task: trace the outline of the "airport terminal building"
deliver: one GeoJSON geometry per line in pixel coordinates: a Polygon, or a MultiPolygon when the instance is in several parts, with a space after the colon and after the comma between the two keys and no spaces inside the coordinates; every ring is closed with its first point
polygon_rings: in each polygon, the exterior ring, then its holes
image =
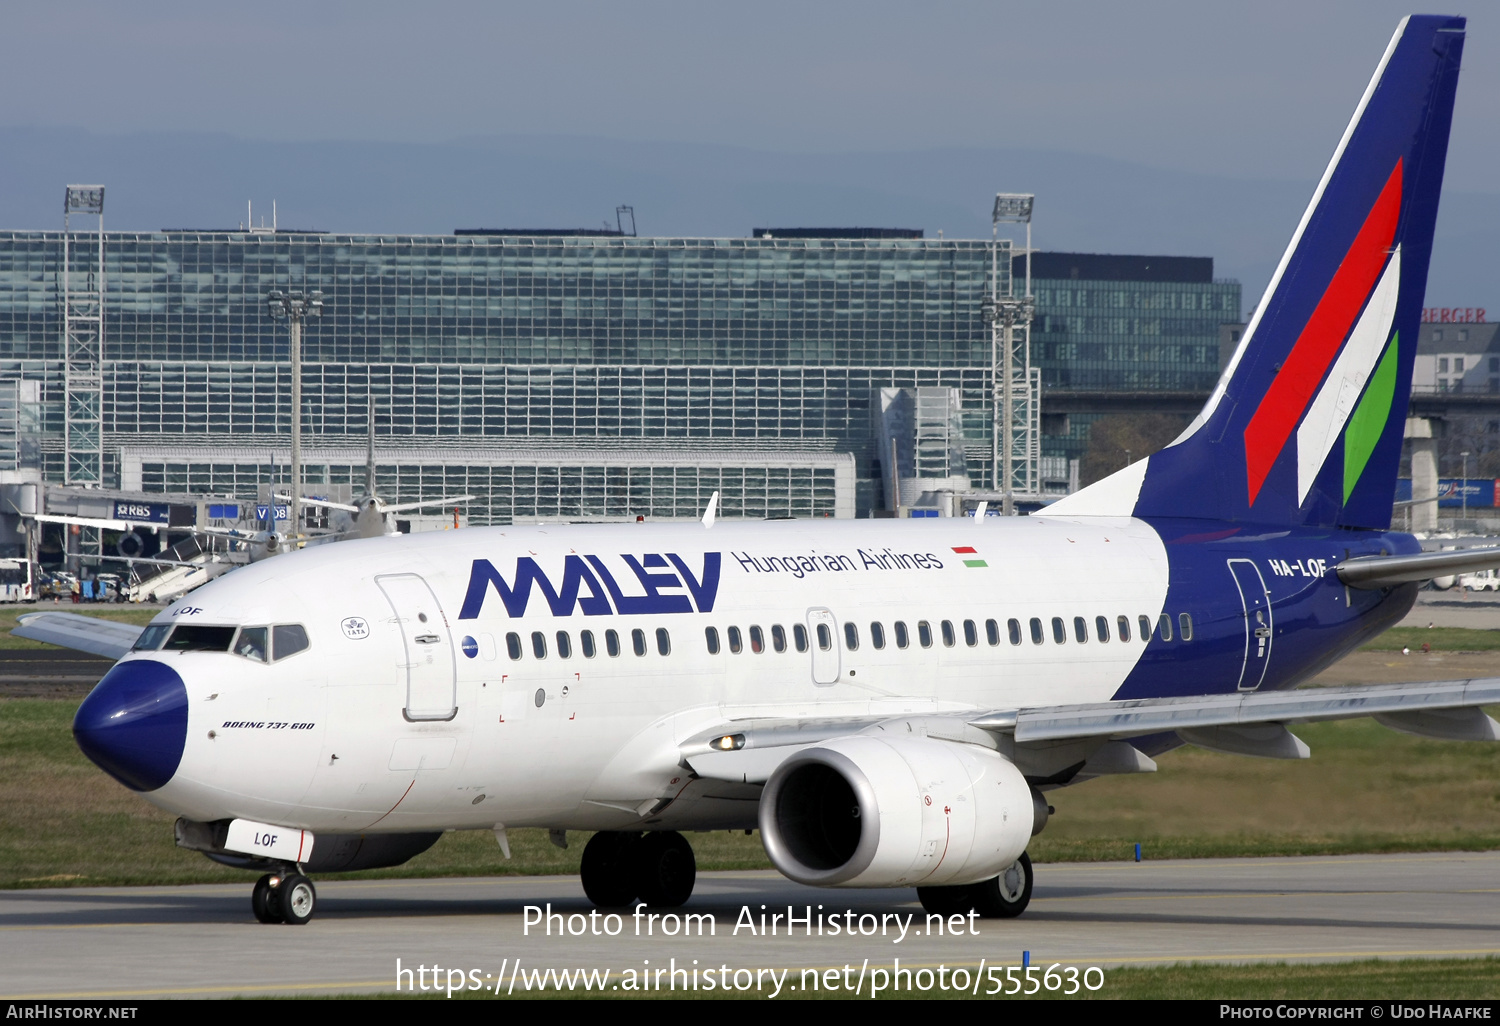
{"type": "MultiPolygon", "coordinates": [[[[981,308],[994,270],[1003,294],[1012,264],[1004,241],[993,265],[990,240],[926,239],[919,230],[771,231],[734,239],[640,238],[609,233],[462,232],[449,236],[337,235],[305,231],[173,231],[104,234],[99,409],[102,484],[129,491],[253,498],[286,476],[290,417],[289,330],[266,310],[271,290],[321,289],[326,312],[307,323],[303,341],[303,458],[308,492],[342,498],[360,490],[373,403],[379,491],[391,500],[472,492],[468,522],[698,515],[717,489],[727,516],[856,516],[886,506],[877,410],[882,390],[943,390],[953,399],[948,446],[973,488],[991,488],[991,342],[981,308]]],[[[1044,380],[1208,388],[1217,373],[1219,324],[1239,318],[1239,285],[1203,280],[1128,282],[1097,277],[1105,265],[1067,265],[1071,277],[1050,280],[1044,253],[1032,271],[1038,303],[1034,349],[1044,380]]],[[[67,418],[61,232],[0,232],[0,465],[37,465],[49,482],[65,479],[67,418]]]]}

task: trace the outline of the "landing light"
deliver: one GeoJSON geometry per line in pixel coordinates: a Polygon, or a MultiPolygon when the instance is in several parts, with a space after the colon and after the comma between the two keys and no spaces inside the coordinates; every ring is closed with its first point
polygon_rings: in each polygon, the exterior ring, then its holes
{"type": "Polygon", "coordinates": [[[733,735],[727,735],[717,738],[710,743],[710,747],[716,750],[727,751],[736,751],[742,749],[745,745],[745,737],[742,733],[733,735]]]}

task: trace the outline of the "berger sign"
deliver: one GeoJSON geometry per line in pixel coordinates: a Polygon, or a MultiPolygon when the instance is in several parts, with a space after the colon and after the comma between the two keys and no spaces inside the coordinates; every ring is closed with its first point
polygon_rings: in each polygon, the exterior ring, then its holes
{"type": "Polygon", "coordinates": [[[1456,308],[1423,308],[1422,315],[1422,323],[1474,323],[1485,322],[1487,312],[1485,308],[1479,307],[1468,307],[1456,308]]]}

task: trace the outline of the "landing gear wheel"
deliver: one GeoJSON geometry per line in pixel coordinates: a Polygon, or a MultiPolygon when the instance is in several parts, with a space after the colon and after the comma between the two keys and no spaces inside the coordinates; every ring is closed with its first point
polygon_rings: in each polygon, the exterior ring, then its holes
{"type": "Polygon", "coordinates": [[[583,851],[580,868],[582,885],[589,900],[597,907],[628,907],[637,896],[634,853],[641,841],[638,833],[602,831],[594,834],[583,851]]]}
{"type": "Polygon", "coordinates": [[[273,875],[265,874],[257,881],[253,889],[251,903],[254,916],[260,923],[269,924],[283,922],[280,910],[280,896],[276,888],[272,886],[273,875]]]}
{"type": "Polygon", "coordinates": [[[982,918],[1012,918],[1022,914],[1031,900],[1034,878],[1031,863],[1027,854],[1023,853],[1015,863],[1008,867],[996,878],[973,885],[974,908],[982,918]]]}
{"type": "Polygon", "coordinates": [[[690,843],[680,833],[669,831],[648,833],[639,843],[636,850],[636,870],[635,877],[639,898],[652,907],[678,907],[685,903],[692,894],[696,877],[696,862],[690,843]]]}
{"type": "Polygon", "coordinates": [[[961,886],[938,886],[917,888],[917,895],[925,911],[931,914],[946,916],[958,914],[965,914],[975,907],[975,884],[961,886]]]}
{"type": "Polygon", "coordinates": [[[284,922],[290,925],[303,925],[312,918],[316,904],[316,894],[312,881],[298,873],[292,873],[283,877],[278,893],[278,902],[284,922]]]}

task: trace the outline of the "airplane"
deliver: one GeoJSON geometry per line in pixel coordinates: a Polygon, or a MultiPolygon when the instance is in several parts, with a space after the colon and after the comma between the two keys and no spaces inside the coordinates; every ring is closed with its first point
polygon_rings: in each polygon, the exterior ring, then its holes
{"type": "MultiPolygon", "coordinates": [[[[1465,26],[1464,18],[1411,15],[1399,24],[1238,347],[1202,412],[1170,446],[1030,516],[903,520],[719,522],[712,502],[701,523],[473,528],[309,548],[223,576],[166,609],[134,639],[78,710],[72,729],[82,752],[115,779],[176,816],[176,844],[259,874],[250,906],[259,921],[306,924],[318,905],[310,874],[401,865],[451,830],[491,830],[508,856],[507,830],[594,831],[581,856],[582,888],[595,905],[675,907],[691,898],[697,865],[683,831],[758,829],[771,863],[794,882],[825,887],[912,887],[928,911],[1010,918],[1026,910],[1035,878],[1026,850],[1064,789],[1105,774],[1153,771],[1158,756],[1181,745],[1272,758],[1308,758],[1296,724],[1370,715],[1394,730],[1443,739],[1500,740],[1500,726],[1480,708],[1500,701],[1500,679],[1296,690],[1296,686],[1404,617],[1422,579],[1500,565],[1500,549],[1423,553],[1414,537],[1391,530],[1392,503],[1465,26]]],[[[45,612],[15,632],[48,639],[45,612]]]]}

